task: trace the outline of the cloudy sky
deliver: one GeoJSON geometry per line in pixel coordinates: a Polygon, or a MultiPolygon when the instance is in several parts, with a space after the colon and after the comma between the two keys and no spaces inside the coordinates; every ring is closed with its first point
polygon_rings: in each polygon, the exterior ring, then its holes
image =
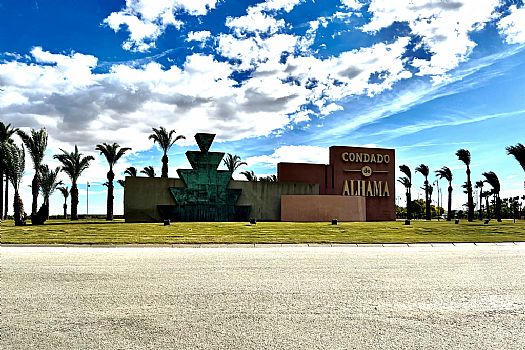
{"type": "MultiPolygon", "coordinates": [[[[140,168],[151,164],[160,175],[161,153],[148,138],[152,127],[164,126],[188,137],[170,150],[170,176],[175,176],[177,167],[189,167],[183,152],[196,149],[193,135],[197,132],[217,133],[213,150],[236,154],[249,163],[242,170],[253,170],[259,175],[274,174],[279,161],[314,162],[327,163],[329,145],[375,146],[396,149],[397,165],[406,164],[413,168],[424,162],[433,171],[445,165],[454,170],[455,208],[467,202],[459,187],[465,180],[464,167],[453,154],[461,147],[471,150],[473,180],[480,180],[482,171],[495,171],[501,179],[503,196],[523,194],[524,172],[516,161],[505,153],[506,146],[525,142],[525,7],[522,1],[484,0],[268,0],[264,1],[196,0],[75,0],[0,0],[0,120],[23,129],[46,127],[50,137],[45,163],[59,165],[51,158],[61,148],[71,151],[76,143],[82,152],[98,158],[80,179],[80,214],[86,211],[85,183],[90,180],[90,213],[105,213],[105,162],[94,150],[96,143],[115,142],[134,150],[116,166],[117,179],[123,178],[123,170],[130,165],[140,168]]],[[[32,165],[29,159],[22,193],[26,206],[30,211],[32,165]]],[[[53,194],[51,213],[61,213],[61,194],[53,194]]],[[[117,184],[115,213],[122,213],[122,190],[117,184]]],[[[415,173],[413,182],[420,187],[424,178],[415,173]]]]}

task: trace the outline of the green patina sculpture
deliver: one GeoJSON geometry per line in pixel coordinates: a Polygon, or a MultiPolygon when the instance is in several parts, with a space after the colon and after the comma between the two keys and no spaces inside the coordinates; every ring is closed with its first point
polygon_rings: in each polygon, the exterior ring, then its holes
{"type": "Polygon", "coordinates": [[[198,133],[194,136],[201,151],[187,151],[186,156],[193,169],[178,169],[177,172],[185,187],[171,187],[170,191],[176,202],[176,206],[158,206],[163,217],[178,221],[233,221],[246,220],[250,210],[250,206],[236,206],[237,201],[241,193],[241,189],[229,189],[228,185],[232,177],[232,172],[225,170],[217,170],[224,155],[224,152],[208,152],[216,134],[198,133]]]}

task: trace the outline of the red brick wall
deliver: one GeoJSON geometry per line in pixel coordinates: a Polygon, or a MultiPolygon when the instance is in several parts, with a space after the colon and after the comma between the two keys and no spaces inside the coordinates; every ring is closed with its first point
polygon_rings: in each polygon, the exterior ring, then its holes
{"type": "Polygon", "coordinates": [[[291,182],[314,183],[319,184],[320,194],[327,195],[342,195],[345,181],[349,183],[352,179],[355,185],[360,181],[381,183],[383,190],[386,182],[388,184],[389,196],[366,196],[366,215],[367,221],[376,221],[395,220],[395,150],[391,149],[356,147],[338,146],[332,146],[329,150],[330,164],[279,163],[277,169],[279,182],[291,182]],[[370,175],[362,171],[365,166],[369,167],[370,175]],[[381,163],[377,161],[381,158],[381,163]]]}

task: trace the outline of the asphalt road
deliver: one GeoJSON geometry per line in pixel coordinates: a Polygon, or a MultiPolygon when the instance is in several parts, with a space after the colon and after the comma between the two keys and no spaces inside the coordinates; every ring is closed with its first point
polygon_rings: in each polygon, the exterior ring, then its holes
{"type": "Polygon", "coordinates": [[[525,349],[525,245],[497,246],[462,246],[370,247],[184,248],[1,247],[0,329],[2,349],[338,349],[525,349]]]}

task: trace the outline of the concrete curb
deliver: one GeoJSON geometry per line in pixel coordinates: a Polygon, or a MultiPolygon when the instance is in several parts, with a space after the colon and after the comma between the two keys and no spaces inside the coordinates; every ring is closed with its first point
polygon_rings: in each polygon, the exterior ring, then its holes
{"type": "Polygon", "coordinates": [[[445,243],[438,242],[434,243],[382,243],[372,244],[350,243],[346,244],[342,243],[308,243],[304,244],[282,243],[246,243],[242,244],[236,243],[225,243],[195,244],[188,243],[188,244],[179,243],[175,244],[52,244],[0,244],[0,248],[5,247],[71,247],[102,248],[279,248],[292,247],[296,248],[303,247],[319,247],[350,248],[348,247],[396,248],[439,247],[466,247],[489,246],[525,246],[525,242],[499,242],[495,243],[473,242],[455,242],[445,243]]]}

